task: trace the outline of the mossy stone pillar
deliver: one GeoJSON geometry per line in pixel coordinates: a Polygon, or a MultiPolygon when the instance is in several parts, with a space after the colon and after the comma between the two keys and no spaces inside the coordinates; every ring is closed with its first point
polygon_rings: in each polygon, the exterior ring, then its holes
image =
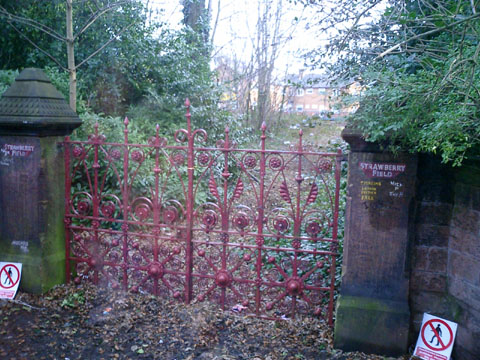
{"type": "Polygon", "coordinates": [[[394,356],[407,353],[410,315],[408,303],[408,263],[409,229],[412,224],[412,210],[414,201],[417,160],[415,156],[408,154],[393,154],[379,149],[378,145],[365,142],[359,133],[347,128],[341,135],[350,145],[346,216],[345,225],[344,254],[340,295],[337,304],[335,328],[335,346],[346,351],[359,351],[394,356]]]}
{"type": "Polygon", "coordinates": [[[65,281],[65,275],[64,192],[65,175],[64,162],[63,137],[81,125],[81,121],[62,96],[54,87],[48,78],[41,70],[29,68],[22,71],[10,88],[7,89],[0,99],[0,261],[23,263],[21,287],[24,291],[38,293],[45,292],[53,286],[65,281]]]}

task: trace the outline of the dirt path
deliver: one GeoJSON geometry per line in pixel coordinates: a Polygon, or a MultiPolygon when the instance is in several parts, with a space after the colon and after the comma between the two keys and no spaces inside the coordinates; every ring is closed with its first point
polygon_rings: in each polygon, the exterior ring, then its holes
{"type": "Polygon", "coordinates": [[[227,311],[220,311],[215,305],[205,304],[165,304],[160,299],[147,295],[138,294],[134,295],[100,289],[88,285],[79,287],[69,286],[58,286],[43,296],[19,293],[15,302],[0,301],[0,358],[9,359],[192,359],[384,359],[384,357],[336,351],[332,347],[332,332],[324,322],[313,318],[279,321],[262,320],[227,311]]]}

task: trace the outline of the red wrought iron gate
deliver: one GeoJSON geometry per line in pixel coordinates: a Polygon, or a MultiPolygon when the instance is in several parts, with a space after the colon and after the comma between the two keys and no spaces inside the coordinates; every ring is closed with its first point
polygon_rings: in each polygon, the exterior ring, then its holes
{"type": "Polygon", "coordinates": [[[228,128],[224,139],[217,142],[215,147],[201,147],[196,142],[205,142],[208,136],[204,129],[191,130],[189,105],[187,100],[187,128],[176,131],[173,146],[157,132],[146,144],[129,144],[128,120],[125,120],[124,143],[111,143],[96,129],[86,142],[65,139],[66,168],[65,205],[67,280],[73,276],[75,281],[90,280],[95,283],[135,292],[142,291],[188,303],[192,301],[216,301],[223,308],[235,308],[264,318],[279,318],[307,312],[327,318],[332,325],[336,261],[338,246],[337,236],[341,153],[320,153],[312,151],[302,144],[302,132],[294,149],[288,151],[266,150],[266,129],[263,125],[260,149],[239,149],[230,141],[228,128]]]}

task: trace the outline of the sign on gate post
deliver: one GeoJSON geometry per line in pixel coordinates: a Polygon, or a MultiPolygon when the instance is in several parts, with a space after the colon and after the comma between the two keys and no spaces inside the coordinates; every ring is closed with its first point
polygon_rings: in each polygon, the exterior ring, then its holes
{"type": "Polygon", "coordinates": [[[425,313],[423,319],[422,324],[414,353],[414,355],[426,360],[449,360],[451,355],[457,328],[457,324],[453,322],[425,313]]]}
{"type": "Polygon", "coordinates": [[[0,298],[13,299],[15,296],[19,286],[21,276],[22,264],[20,263],[14,263],[0,262],[0,298]]]}

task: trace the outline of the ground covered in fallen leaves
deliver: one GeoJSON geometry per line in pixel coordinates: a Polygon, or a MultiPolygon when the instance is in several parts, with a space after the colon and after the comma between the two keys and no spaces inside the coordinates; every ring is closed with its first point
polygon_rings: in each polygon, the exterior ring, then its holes
{"type": "Polygon", "coordinates": [[[57,287],[43,295],[33,295],[19,292],[14,301],[0,300],[0,359],[7,359],[188,359],[345,359],[385,359],[384,357],[354,353],[344,353],[333,349],[332,331],[322,320],[311,318],[304,318],[276,321],[259,319],[221,310],[216,305],[207,303],[186,305],[182,304],[170,304],[159,298],[141,294],[129,294],[83,285],[79,287],[71,285],[57,287]]]}

